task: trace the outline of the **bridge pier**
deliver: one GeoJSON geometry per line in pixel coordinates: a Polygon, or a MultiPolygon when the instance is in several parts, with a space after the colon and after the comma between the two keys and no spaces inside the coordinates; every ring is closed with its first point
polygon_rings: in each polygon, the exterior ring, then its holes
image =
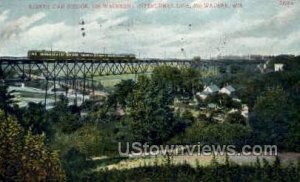
{"type": "Polygon", "coordinates": [[[45,110],[47,105],[47,101],[48,87],[48,78],[46,78],[46,86],[45,93],[44,104],[45,110]]]}

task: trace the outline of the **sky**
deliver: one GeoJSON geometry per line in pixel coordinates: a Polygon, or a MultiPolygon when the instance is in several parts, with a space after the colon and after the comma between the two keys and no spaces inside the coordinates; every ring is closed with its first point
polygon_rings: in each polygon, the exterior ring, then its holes
{"type": "Polygon", "coordinates": [[[300,2],[296,0],[178,0],[0,0],[0,56],[26,56],[28,50],[45,50],[80,51],[100,53],[129,53],[141,58],[192,58],[196,56],[207,58],[225,55],[244,55],[253,54],[268,55],[291,54],[299,55],[300,49],[300,2]]]}

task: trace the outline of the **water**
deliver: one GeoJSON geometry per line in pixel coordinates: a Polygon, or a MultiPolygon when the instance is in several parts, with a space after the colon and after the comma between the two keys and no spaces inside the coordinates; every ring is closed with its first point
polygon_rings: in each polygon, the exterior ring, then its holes
{"type": "MultiPolygon", "coordinates": [[[[19,107],[25,107],[29,105],[27,104],[31,102],[36,103],[40,103],[45,104],[45,96],[46,90],[41,89],[32,87],[28,87],[23,85],[19,87],[17,86],[10,86],[8,87],[8,91],[14,91],[12,94],[16,97],[12,98],[19,107]]],[[[83,102],[83,96],[86,101],[90,98],[88,95],[84,95],[80,93],[67,94],[64,92],[56,92],[57,101],[59,100],[58,97],[59,95],[63,95],[67,97],[69,101],[69,105],[75,104],[74,103],[77,97],[77,105],[80,106],[83,102]]],[[[55,93],[51,91],[47,91],[46,109],[52,109],[54,106],[55,101],[54,97],[55,93]]]]}

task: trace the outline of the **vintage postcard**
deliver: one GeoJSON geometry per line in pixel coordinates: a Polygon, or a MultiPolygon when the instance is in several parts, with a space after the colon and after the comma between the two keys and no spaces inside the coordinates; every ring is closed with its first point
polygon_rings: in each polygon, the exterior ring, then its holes
{"type": "Polygon", "coordinates": [[[300,181],[300,2],[295,0],[92,0],[0,0],[0,181],[244,181],[300,181]]]}

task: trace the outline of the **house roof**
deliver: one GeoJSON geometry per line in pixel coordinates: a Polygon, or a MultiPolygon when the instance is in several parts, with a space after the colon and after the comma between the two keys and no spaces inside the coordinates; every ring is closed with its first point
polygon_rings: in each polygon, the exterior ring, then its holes
{"type": "Polygon", "coordinates": [[[196,95],[198,96],[209,95],[207,93],[203,92],[197,92],[196,95]]]}
{"type": "Polygon", "coordinates": [[[221,89],[216,85],[215,84],[211,85],[205,88],[205,92],[206,91],[209,89],[213,92],[217,92],[221,89]]]}
{"type": "Polygon", "coordinates": [[[231,92],[235,92],[236,90],[230,85],[227,86],[222,88],[226,89],[231,92]]]}
{"type": "Polygon", "coordinates": [[[208,106],[210,108],[216,108],[217,106],[217,104],[213,103],[209,103],[208,106]]]}

